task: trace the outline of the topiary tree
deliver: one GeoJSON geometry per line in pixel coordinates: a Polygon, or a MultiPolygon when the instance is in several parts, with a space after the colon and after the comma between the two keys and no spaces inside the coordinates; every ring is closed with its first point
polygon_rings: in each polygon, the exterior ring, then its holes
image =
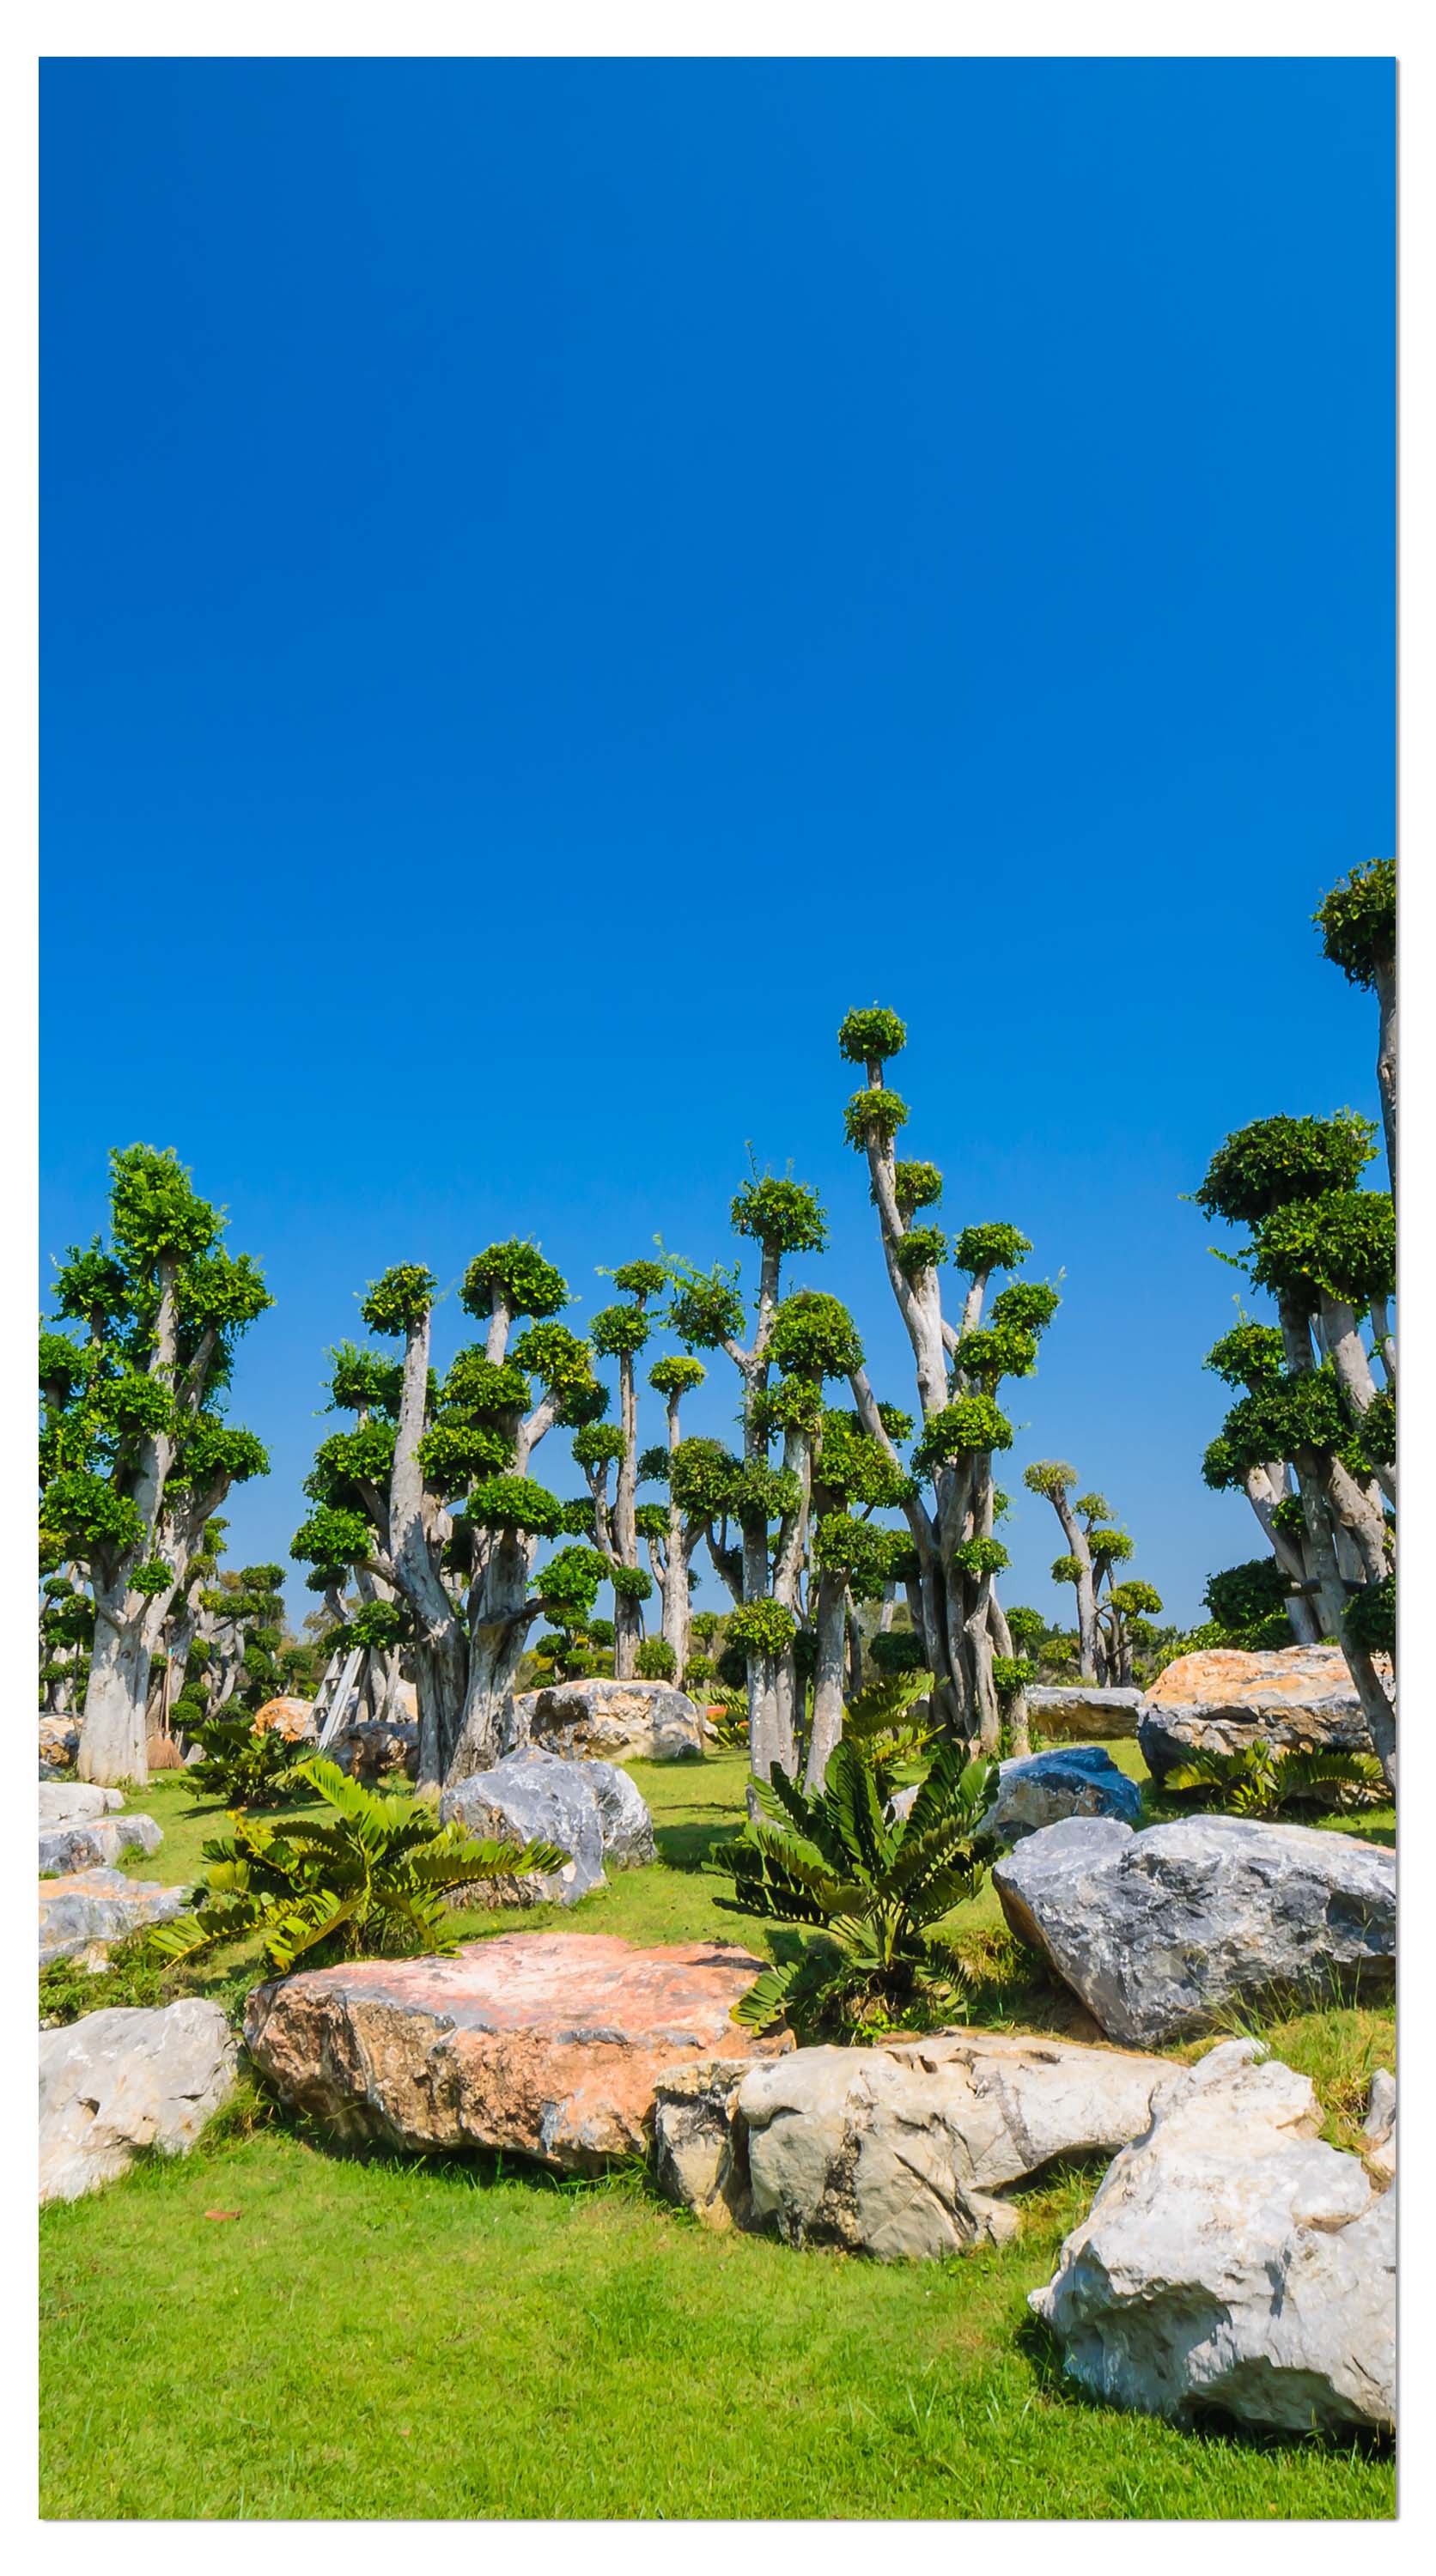
{"type": "Polygon", "coordinates": [[[691,1622],[691,1561],[696,1544],[712,1528],[712,1512],[693,1514],[674,1494],[672,1484],[673,1462],[682,1444],[681,1419],[682,1398],[703,1382],[707,1371],[695,1355],[681,1353],[662,1356],[649,1371],[649,1385],[666,1400],[667,1443],[664,1453],[644,1453],[639,1459],[639,1474],[668,1484],[668,1500],[659,1528],[648,1534],[650,1562],[660,1590],[662,1606],[662,1637],[672,1652],[675,1674],[681,1681],[689,1662],[691,1622]]]}
{"type": "MultiPolygon", "coordinates": [[[[1244,1448],[1240,1462],[1230,1446],[1221,1438],[1209,1445],[1203,1467],[1204,1481],[1214,1490],[1243,1490],[1272,1550],[1270,1580],[1278,1581],[1284,1596],[1288,1635],[1301,1645],[1319,1642],[1323,1630],[1316,1606],[1315,1560],[1306,1533],[1305,1517],[1289,1463],[1280,1456],[1261,1460],[1244,1448]]],[[[1285,1370],[1285,1349],[1280,1329],[1245,1318],[1213,1345],[1204,1365],[1229,1385],[1253,1395],[1280,1382],[1285,1370]]]]}
{"type": "Polygon", "coordinates": [[[310,1483],[320,1507],[296,1535],[292,1551],[322,1571],[349,1567],[376,1576],[400,1594],[411,1619],[420,1720],[419,1783],[428,1790],[489,1766],[501,1752],[528,1630],[544,1605],[530,1581],[539,1538],[559,1535],[566,1509],[529,1472],[532,1453],[555,1424],[591,1420],[607,1400],[593,1378],[590,1347],[552,1319],[568,1299],[563,1277],[530,1244],[513,1241],[491,1246],[469,1265],[460,1295],[467,1311],[487,1320],[484,1345],[460,1350],[440,1385],[429,1366],[433,1277],[419,1265],[399,1265],[371,1287],[360,1311],[371,1332],[403,1339],[390,1441],[377,1417],[351,1437],[369,1445],[332,1451],[328,1469],[351,1482],[355,1502],[329,1501],[319,1480],[310,1483]],[[513,1326],[526,1318],[529,1328],[512,1340],[513,1326]]]}
{"type": "Polygon", "coordinates": [[[668,1273],[660,1263],[640,1259],[623,1265],[612,1276],[624,1302],[599,1310],[589,1328],[595,1353],[617,1361],[619,1380],[619,1423],[614,1427],[599,1423],[578,1434],[573,1450],[580,1463],[616,1467],[616,1484],[611,1516],[601,1487],[595,1486],[596,1533],[599,1546],[609,1558],[614,1594],[614,1675],[620,1679],[633,1678],[642,1630],[642,1604],[653,1592],[652,1576],[639,1565],[636,1491],[638,1478],[636,1359],[651,1337],[654,1321],[648,1301],[669,1287],[668,1273]]]}
{"type": "Polygon", "coordinates": [[[1023,1470],[1026,1487],[1051,1501],[1068,1546],[1051,1567],[1053,1581],[1072,1585],[1076,1597],[1079,1679],[1100,1686],[1132,1686],[1136,1623],[1160,1612],[1163,1603],[1151,1585],[1141,1579],[1114,1581],[1114,1568],[1129,1561],[1135,1549],[1131,1536],[1111,1525],[1111,1508],[1104,1496],[1096,1491],[1069,1499],[1077,1471],[1064,1461],[1041,1460],[1023,1470]]]}
{"type": "MultiPolygon", "coordinates": [[[[815,1592],[810,1593],[815,1641],[813,1703],[804,1780],[809,1795],[821,1790],[832,1753],[841,1738],[853,1604],[880,1600],[910,1546],[907,1532],[877,1525],[871,1515],[878,1510],[901,1508],[911,1497],[914,1481],[864,1429],[857,1413],[828,1409],[822,1412],[813,1442],[810,1477],[815,1592]]],[[[908,1632],[899,1637],[884,1633],[873,1640],[874,1662],[884,1671],[921,1668],[922,1644],[908,1632]],[[880,1655],[879,1647],[899,1651],[880,1655]]],[[[863,1365],[861,1347],[844,1349],[836,1334],[827,1354],[833,1376],[863,1365]]],[[[861,1687],[861,1671],[852,1676],[854,1690],[861,1687]]]]}
{"type": "MultiPolygon", "coordinates": [[[[1023,1481],[1028,1490],[1051,1502],[1066,1541],[1066,1551],[1051,1567],[1054,1582],[1071,1584],[1076,1595],[1080,1680],[1094,1686],[1098,1681],[1098,1635],[1095,1573],[1088,1531],[1079,1515],[1081,1506],[1069,1499],[1071,1489],[1078,1481],[1076,1469],[1065,1461],[1037,1460],[1023,1470],[1023,1481]]],[[[1104,1520],[1108,1509],[1100,1497],[1085,1497],[1086,1502],[1098,1501],[1104,1520]]]]}
{"type": "Polygon", "coordinates": [[[669,1264],[673,1279],[667,1325],[688,1350],[723,1349],[737,1370],[742,1390],[743,1448],[740,1473],[729,1489],[723,1510],[741,1529],[741,1602],[728,1624],[728,1641],[744,1650],[747,1672],[750,1759],[755,1777],[767,1778],[776,1760],[792,1777],[797,1767],[795,1720],[797,1673],[791,1647],[798,1620],[782,1592],[796,1585],[795,1534],[800,1532],[804,1497],[792,1459],[802,1452],[797,1427],[783,1425],[767,1403],[783,1261],[796,1253],[821,1251],[827,1240],[826,1220],[816,1193],[789,1178],[753,1175],[730,1203],[733,1231],[758,1245],[759,1267],[751,1339],[743,1344],[747,1313],[736,1270],[717,1268],[705,1275],[678,1261],[669,1264]],[[784,1466],[776,1471],[769,1460],[772,1437],[784,1430],[784,1466]]]}
{"type": "MultiPolygon", "coordinates": [[[[995,1585],[1007,1554],[995,1535],[994,1452],[1011,1446],[1013,1428],[995,1399],[1001,1382],[1033,1373],[1038,1339],[1059,1303],[1055,1290],[1039,1283],[1014,1282],[993,1299],[984,1322],[986,1296],[993,1275],[1019,1267],[1032,1247],[1013,1225],[969,1225],[951,1247],[956,1267],[967,1276],[958,1325],[945,1316],[940,1272],[948,1257],[948,1236],[935,1224],[915,1221],[941,1201],[942,1175],[932,1163],[898,1160],[894,1140],[909,1116],[906,1103],[886,1086],[886,1065],[906,1044],[905,1026],[894,1012],[877,1006],[848,1013],[838,1034],[841,1053],[866,1071],[866,1086],[849,1101],[845,1121],[848,1142],[866,1158],[889,1283],[913,1351],[922,1423],[909,1462],[918,1482],[904,1507],[916,1553],[915,1619],[934,1680],[934,1705],[945,1727],[988,1752],[996,1749],[1005,1723],[1026,1727],[1020,1688],[1004,1713],[993,1657],[1016,1661],[995,1585]]],[[[850,1381],[864,1427],[902,1465],[862,1369],[850,1381]]]]}
{"type": "Polygon", "coordinates": [[[111,1242],[70,1251],[57,1272],[54,1319],[40,1339],[42,1529],[89,1588],[95,1619],[78,1757],[80,1777],[110,1785],[147,1779],[146,1718],[152,1661],[171,1605],[231,1484],[268,1471],[261,1442],[223,1420],[223,1402],[238,1338],[272,1301],[252,1260],[223,1250],[224,1213],[200,1199],[174,1153],[137,1145],[111,1155],[111,1242]]]}
{"type": "Polygon", "coordinates": [[[1206,1480],[1218,1486],[1294,1480],[1321,1627],[1342,1644],[1385,1776],[1395,1789],[1395,1702],[1375,1664],[1364,1617],[1352,1613],[1363,1594],[1388,1584],[1394,1559],[1394,1525],[1386,1508],[1395,1493],[1394,1360],[1388,1307],[1395,1285],[1394,1221],[1390,1197],[1355,1186],[1375,1150],[1372,1123],[1344,1110],[1329,1118],[1279,1116],[1255,1122],[1225,1139],[1195,1196],[1207,1215],[1250,1231],[1238,1261],[1276,1304],[1283,1364],[1275,1370],[1271,1348],[1205,1458],[1206,1480]],[[1374,1354],[1388,1382],[1378,1388],[1360,1328],[1364,1317],[1375,1326],[1374,1354]]]}
{"type": "Polygon", "coordinates": [[[1354,983],[1377,994],[1379,1013],[1377,1075],[1382,1105],[1389,1182],[1396,1189],[1397,1159],[1396,1091],[1397,1087],[1397,896],[1395,859],[1378,858],[1357,866],[1323,898],[1313,919],[1322,931],[1324,953],[1354,983]]]}

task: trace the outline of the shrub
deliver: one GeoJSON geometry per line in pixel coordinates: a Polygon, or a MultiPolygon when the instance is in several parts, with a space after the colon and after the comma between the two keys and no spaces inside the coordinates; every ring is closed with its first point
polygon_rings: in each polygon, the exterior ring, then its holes
{"type": "Polygon", "coordinates": [[[176,1710],[184,1709],[183,1730],[203,1750],[204,1760],[185,1768],[185,1783],[196,1795],[220,1803],[233,1812],[280,1807],[304,1791],[300,1774],[303,1755],[275,1729],[256,1730],[251,1713],[194,1718],[181,1700],[176,1710]]]}
{"type": "Polygon", "coordinates": [[[953,1944],[932,1928],[959,1903],[978,1894],[995,1847],[980,1829],[996,1783],[996,1765],[966,1759],[962,1747],[945,1743],[929,1766],[906,1817],[886,1813],[878,1767],[847,1734],[833,1752],[822,1789],[810,1797],[781,1771],[753,1786],[767,1818],[713,1852],[713,1864],[733,1882],[734,1896],[718,1902],[751,1915],[812,1927],[822,1935],[794,1960],[768,1969],[735,2009],[736,2020],[763,2029],[793,2011],[806,2021],[872,2032],[946,2011],[967,1973],[953,1944]]]}
{"type": "Polygon", "coordinates": [[[677,1672],[677,1658],[672,1645],[663,1637],[651,1637],[640,1640],[636,1652],[636,1672],[642,1679],[673,1682],[677,1672]]]}
{"type": "Polygon", "coordinates": [[[1169,1793],[1197,1789],[1215,1793],[1217,1802],[1239,1815],[1270,1818],[1290,1807],[1352,1807],[1381,1802],[1388,1794],[1380,1764],[1373,1755],[1328,1751],[1305,1753],[1260,1743],[1229,1754],[1202,1750],[1166,1774],[1163,1786],[1169,1793]]]}
{"type": "Polygon", "coordinates": [[[236,1814],[231,1833],[203,1845],[206,1870],[194,1912],[155,1927],[147,1937],[152,1956],[177,1959],[260,1932],[266,1957],[280,1974],[311,1950],[349,1957],[452,1951],[458,1944],[444,1901],[446,1890],[476,1881],[527,1876],[560,1868],[570,1855],[546,1843],[474,1839],[459,1825],[440,1826],[430,1809],[402,1794],[376,1792],[348,1779],[326,1758],[316,1757],[298,1765],[298,1778],[332,1810],[330,1817],[268,1823],[236,1814]]]}

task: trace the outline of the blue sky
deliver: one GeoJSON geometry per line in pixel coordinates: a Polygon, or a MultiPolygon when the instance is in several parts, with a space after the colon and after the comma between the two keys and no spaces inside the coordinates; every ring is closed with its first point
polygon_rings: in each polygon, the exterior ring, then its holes
{"type": "MultiPolygon", "coordinates": [[[[912,1382],[858,1161],[842,1144],[837,1020],[876,997],[908,1019],[906,1146],[946,1170],[945,1220],[1014,1219],[1065,1296],[1035,1379],[1011,1391],[1023,1460],[1060,1454],[1107,1493],[1174,1616],[1195,1615],[1206,1573],[1256,1550],[1246,1506],[1206,1494],[1198,1470],[1223,1394],[1200,1365],[1238,1286],[1183,1198],[1229,1128],[1275,1109],[1375,1108],[1373,1008],[1322,961],[1307,916],[1329,882],[1394,840],[1394,67],[1376,62],[591,63],[155,61],[49,61],[42,72],[44,1116],[41,1263],[103,1222],[106,1149],[136,1139],[175,1145],[265,1268],[277,1301],[244,1347],[233,1409],[269,1442],[274,1474],[230,1501],[235,1561],[285,1555],[315,1439],[323,1349],[357,1325],[356,1292],[392,1260],[424,1259],[447,1287],[494,1236],[535,1235],[591,1312],[608,1266],[663,1243],[703,1263],[731,1253],[725,1214],[747,1154],[821,1188],[832,1248],[793,1273],[851,1301],[882,1393],[906,1401],[912,1382]]],[[[1008,1594],[1056,1612],[1051,1513],[1021,1496],[1008,1594]]],[[[734,1387],[721,1355],[691,1427],[727,1430],[734,1387]]],[[[465,1337],[454,1297],[439,1316],[441,1357],[465,1337]]],[[[549,1446],[544,1481],[578,1489],[549,1446]]]]}

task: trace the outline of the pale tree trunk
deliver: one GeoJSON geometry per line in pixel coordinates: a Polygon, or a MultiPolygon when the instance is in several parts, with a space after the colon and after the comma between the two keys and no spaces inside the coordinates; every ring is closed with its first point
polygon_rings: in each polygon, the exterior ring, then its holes
{"type": "Polygon", "coordinates": [[[1396,962],[1394,958],[1376,969],[1379,1016],[1377,1074],[1381,1100],[1390,1186],[1394,1198],[1397,1187],[1397,987],[1396,962]]]}
{"type": "MultiPolygon", "coordinates": [[[[622,1566],[637,1570],[636,1491],[636,1459],[637,1449],[635,1372],[633,1355],[625,1351],[619,1355],[620,1425],[625,1447],[617,1465],[613,1525],[616,1560],[622,1566]]],[[[632,1680],[636,1669],[636,1651],[642,1631],[641,1604],[614,1587],[614,1678],[632,1680]]]]}
{"type": "MultiPolygon", "coordinates": [[[[662,1589],[662,1634],[676,1655],[676,1680],[681,1688],[691,1652],[690,1642],[691,1603],[688,1578],[691,1545],[681,1509],[672,1501],[670,1492],[665,1577],[662,1589]]],[[[670,1458],[680,1444],[680,1394],[675,1389],[667,1398],[667,1430],[670,1458]]]]}
{"type": "Polygon", "coordinates": [[[94,1595],[96,1619],[77,1770],[79,1779],[107,1786],[144,1785],[148,1778],[145,1723],[151,1656],[144,1637],[142,1619],[127,1607],[126,1592],[108,1596],[97,1584],[94,1595]]]}
{"type": "Polygon", "coordinates": [[[527,1598],[534,1543],[518,1533],[506,1531],[496,1535],[471,1628],[468,1683],[459,1736],[444,1776],[447,1787],[493,1766],[506,1749],[505,1736],[511,1725],[514,1689],[532,1620],[538,1615],[539,1604],[527,1598]]]}
{"type": "Polygon", "coordinates": [[[418,1788],[432,1792],[443,1782],[464,1720],[467,1662],[462,1624],[445,1587],[426,1523],[423,1477],[417,1454],[426,1418],[431,1323],[427,1313],[407,1330],[389,1504],[390,1550],[395,1580],[409,1607],[415,1626],[415,1668],[419,1723],[418,1788]]]}
{"type": "Polygon", "coordinates": [[[1286,1465],[1274,1463],[1265,1469],[1253,1466],[1243,1474],[1243,1488],[1276,1559],[1289,1584],[1304,1588],[1287,1592],[1285,1608],[1295,1641],[1303,1646],[1320,1642],[1321,1623],[1305,1588],[1311,1580],[1305,1554],[1275,1520],[1276,1505],[1286,1498],[1286,1465]]]}
{"type": "Polygon", "coordinates": [[[828,1763],[842,1735],[844,1707],[843,1687],[846,1646],[845,1582],[841,1574],[819,1574],[816,1615],[816,1665],[813,1690],[812,1715],[804,1787],[811,1796],[821,1789],[825,1780],[828,1763]]]}
{"type": "MultiPolygon", "coordinates": [[[[1030,1752],[1030,1723],[1025,1688],[1018,1688],[1008,1705],[1007,1718],[1014,1758],[1025,1758],[1030,1752]]],[[[989,1612],[994,1649],[997,1654],[1011,1659],[1014,1654],[1012,1635],[994,1589],[990,1597],[989,1612]]]]}

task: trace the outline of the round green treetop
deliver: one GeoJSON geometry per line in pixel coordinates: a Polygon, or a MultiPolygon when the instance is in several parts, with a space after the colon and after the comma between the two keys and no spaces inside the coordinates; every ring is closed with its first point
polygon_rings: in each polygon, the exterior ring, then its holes
{"type": "Polygon", "coordinates": [[[494,1475],[475,1485],[467,1501],[467,1517],[480,1527],[521,1532],[550,1537],[560,1534],[564,1508],[557,1498],[529,1478],[515,1475],[494,1475]]]}
{"type": "Polygon", "coordinates": [[[117,1251],[131,1272],[142,1275],[163,1261],[186,1266],[208,1252],[222,1231],[223,1217],[193,1191],[191,1175],[171,1148],[160,1151],[140,1144],[111,1152],[113,1235],[117,1251]]]}
{"type": "Polygon", "coordinates": [[[893,1256],[899,1269],[907,1279],[912,1280],[944,1263],[947,1258],[947,1239],[941,1228],[934,1226],[911,1227],[893,1248],[893,1256]]]}
{"type": "Polygon", "coordinates": [[[1012,1427],[989,1394],[974,1392],[939,1410],[925,1422],[912,1452],[913,1467],[923,1472],[934,1471],[943,1463],[970,1452],[982,1453],[1006,1449],[1012,1444],[1012,1427]]]}
{"type": "Polygon", "coordinates": [[[670,1284],[670,1275],[663,1265],[651,1260],[639,1259],[621,1266],[613,1273],[614,1284],[621,1294],[641,1300],[662,1294],[670,1284]]]}
{"type": "Polygon", "coordinates": [[[1394,1295],[1396,1280],[1396,1240],[1393,1202],[1387,1193],[1335,1190],[1313,1199],[1288,1202],[1265,1219],[1257,1232],[1251,1269],[1254,1280],[1274,1295],[1292,1295],[1314,1305],[1321,1292],[1359,1307],[1394,1295]]]}
{"type": "Polygon", "coordinates": [[[328,1354],[331,1365],[327,1383],[333,1406],[343,1410],[380,1410],[391,1413],[397,1410],[400,1374],[398,1364],[373,1351],[361,1349],[346,1340],[328,1354]]]}
{"type": "Polygon", "coordinates": [[[574,1458],[579,1465],[589,1471],[595,1471],[609,1464],[617,1464],[624,1457],[625,1441],[621,1429],[616,1425],[600,1422],[582,1427],[574,1433],[571,1445],[574,1458]]]}
{"type": "Polygon", "coordinates": [[[910,1113],[906,1103],[894,1092],[880,1086],[873,1086],[852,1095],[845,1112],[844,1129],[847,1142],[857,1150],[865,1150],[871,1136],[887,1143],[907,1120],[910,1113]]]}
{"type": "Polygon", "coordinates": [[[1373,1122],[1344,1109],[1329,1119],[1280,1115],[1256,1121],[1228,1136],[1213,1158],[1195,1201],[1206,1211],[1230,1223],[1257,1222],[1288,1202],[1316,1199],[1331,1190],[1350,1190],[1375,1151],[1373,1122]]]}
{"type": "Polygon", "coordinates": [[[681,1441],[670,1457],[670,1493],[681,1510],[702,1519],[716,1519],[731,1511],[741,1472],[740,1462],[715,1440],[698,1436],[681,1441]]]}
{"type": "Polygon", "coordinates": [[[894,1165],[893,1184],[899,1210],[906,1223],[920,1209],[937,1205],[942,1198],[944,1182],[942,1172],[932,1162],[899,1159],[894,1165]]]}
{"type": "Polygon", "coordinates": [[[822,1251],[827,1241],[827,1223],[817,1192],[787,1178],[764,1177],[746,1182],[731,1202],[730,1216],[733,1229],[785,1254],[822,1251]]]}
{"type": "Polygon", "coordinates": [[[491,1245],[473,1259],[466,1270],[461,1300],[471,1314],[487,1316],[496,1303],[502,1303],[513,1317],[547,1318],[559,1313],[568,1301],[568,1288],[560,1272],[530,1243],[513,1240],[491,1245]]]}
{"type": "Polygon", "coordinates": [[[666,1319],[669,1329],[689,1348],[715,1348],[740,1336],[745,1324],[744,1305],[735,1280],[719,1269],[711,1277],[685,1280],[676,1286],[669,1302],[666,1319]]]}
{"type": "Polygon", "coordinates": [[[1285,1367],[1285,1352],[1282,1334],[1277,1327],[1244,1320],[1219,1339],[1208,1354],[1203,1365],[1231,1385],[1250,1391],[1283,1375],[1285,1367]]]}
{"type": "Polygon", "coordinates": [[[863,1365],[863,1348],[850,1314],[840,1300],[824,1291],[801,1290],[781,1302],[774,1316],[770,1349],[775,1364],[786,1373],[824,1379],[845,1376],[863,1365]]]}
{"type": "Polygon", "coordinates": [[[784,1606],[770,1598],[740,1605],[728,1616],[727,1643],[766,1660],[776,1660],[786,1651],[796,1633],[796,1620],[784,1606]]]}
{"type": "Polygon", "coordinates": [[[705,1381],[706,1371],[702,1362],[690,1355],[676,1354],[662,1357],[649,1370],[648,1383],[657,1392],[667,1397],[680,1395],[693,1389],[705,1381]]]}
{"type": "Polygon", "coordinates": [[[1325,896],[1313,918],[1322,931],[1324,953],[1354,983],[1369,988],[1375,983],[1378,971],[1394,965],[1396,942],[1396,870],[1394,858],[1377,858],[1357,866],[1325,896]]]}
{"type": "Polygon", "coordinates": [[[1017,1280],[1002,1289],[993,1300],[989,1311],[991,1324],[1011,1328],[1039,1335],[1050,1323],[1061,1301],[1058,1292],[1046,1282],[1017,1280]]]}
{"type": "Polygon", "coordinates": [[[992,1390],[1004,1377],[1021,1378],[1032,1373],[1036,1365],[1037,1347],[1032,1334],[1010,1326],[998,1324],[987,1330],[979,1329],[963,1336],[957,1347],[953,1363],[965,1376],[992,1390]]]}
{"type": "Polygon", "coordinates": [[[460,1407],[469,1412],[505,1415],[522,1412],[531,1400],[531,1386],[522,1369],[511,1362],[494,1364],[475,1348],[467,1348],[457,1353],[445,1379],[441,1398],[446,1407],[460,1407]]]}
{"type": "Polygon", "coordinates": [[[431,1308],[438,1285],[428,1268],[414,1263],[394,1266],[370,1287],[361,1307],[361,1316],[368,1329],[389,1336],[403,1335],[418,1325],[431,1308]]]}
{"type": "Polygon", "coordinates": [[[646,1345],[653,1331],[653,1319],[639,1305],[615,1305],[600,1310],[591,1318],[590,1331],[593,1348],[603,1357],[633,1356],[646,1345]]]}
{"type": "Polygon", "coordinates": [[[1031,1463],[1023,1472],[1023,1484],[1034,1493],[1049,1497],[1065,1492],[1077,1482],[1077,1470],[1068,1463],[1055,1460],[1039,1460],[1031,1463]]]}
{"type": "Polygon", "coordinates": [[[954,1255],[958,1267],[973,1276],[989,1276],[993,1271],[1019,1268],[1032,1249],[1031,1241],[1014,1226],[998,1222],[967,1226],[956,1239],[954,1255]]]}
{"type": "Polygon", "coordinates": [[[1350,1440],[1352,1428],[1330,1363],[1307,1375],[1284,1377],[1247,1395],[1228,1413],[1221,1436],[1237,1480],[1244,1469],[1279,1459],[1295,1459],[1301,1449],[1338,1454],[1350,1440]]]}
{"type": "Polygon", "coordinates": [[[954,1563],[975,1580],[1002,1570],[1010,1563],[1008,1552],[1001,1542],[989,1537],[974,1537],[955,1546],[952,1553],[954,1563]]]}
{"type": "Polygon", "coordinates": [[[904,1021],[890,1009],[876,1004],[848,1011],[837,1034],[840,1051],[847,1061],[868,1065],[879,1064],[904,1049],[907,1033],[904,1021]]]}

